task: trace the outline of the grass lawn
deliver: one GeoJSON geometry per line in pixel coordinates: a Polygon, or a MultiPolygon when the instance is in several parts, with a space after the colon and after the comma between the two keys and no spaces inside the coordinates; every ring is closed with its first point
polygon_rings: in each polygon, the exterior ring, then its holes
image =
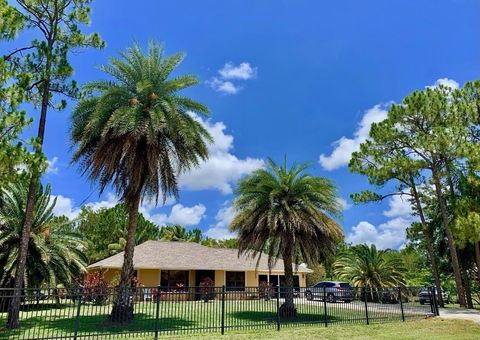
{"type": "MultiPolygon", "coordinates": [[[[208,303],[201,301],[165,302],[160,303],[158,328],[162,334],[205,333],[209,336],[220,332],[222,306],[220,301],[216,300],[208,303]]],[[[127,325],[113,325],[105,321],[111,309],[111,305],[82,305],[78,322],[78,335],[83,336],[113,335],[121,333],[136,333],[140,335],[151,336],[156,326],[156,304],[151,302],[143,302],[135,304],[135,320],[127,325]]],[[[75,322],[77,309],[73,303],[62,308],[55,308],[51,305],[41,305],[37,308],[21,312],[21,329],[13,331],[0,330],[0,337],[39,338],[59,337],[72,335],[76,326],[75,322]]],[[[276,326],[276,301],[252,300],[242,301],[225,301],[225,326],[227,334],[238,329],[244,330],[261,328],[274,330],[276,326]]],[[[365,311],[363,302],[353,302],[348,304],[344,303],[335,303],[327,304],[327,319],[329,324],[338,323],[360,323],[365,327],[365,311]]],[[[320,301],[311,301],[296,304],[298,314],[295,323],[321,324],[325,323],[325,316],[324,303],[320,301]]],[[[371,324],[389,321],[401,322],[401,314],[398,304],[389,305],[371,304],[369,308],[369,316],[371,324]]],[[[404,312],[407,318],[421,318],[426,314],[428,307],[414,306],[404,312]]],[[[294,325],[286,320],[282,325],[285,330],[294,325]]],[[[5,324],[6,314],[2,313],[0,317],[0,323],[5,324]]],[[[307,328],[297,328],[298,332],[304,332],[307,328]]],[[[343,326],[334,326],[338,329],[343,326]]]]}
{"type": "MultiPolygon", "coordinates": [[[[433,339],[437,340],[442,339],[469,340],[480,339],[480,325],[474,323],[469,321],[457,320],[444,320],[440,318],[430,318],[427,319],[394,323],[390,323],[366,325],[355,325],[351,324],[339,325],[333,325],[326,328],[319,326],[310,326],[290,328],[282,328],[279,332],[274,330],[262,330],[235,332],[231,332],[224,335],[210,334],[202,334],[167,336],[161,338],[170,339],[210,339],[227,340],[236,339],[240,340],[249,339],[278,339],[291,340],[330,339],[334,340],[352,339],[356,340],[365,339],[406,340],[410,340],[433,339]]],[[[141,340],[153,339],[151,337],[135,338],[141,340]]]]}

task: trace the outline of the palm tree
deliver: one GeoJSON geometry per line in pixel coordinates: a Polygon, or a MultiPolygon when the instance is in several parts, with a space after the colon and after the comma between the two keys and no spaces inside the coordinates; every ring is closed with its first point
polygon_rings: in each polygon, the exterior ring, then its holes
{"type": "Polygon", "coordinates": [[[350,281],[354,287],[363,287],[368,288],[372,295],[381,288],[404,287],[405,283],[403,274],[404,270],[404,266],[402,261],[398,256],[393,256],[392,251],[388,250],[377,250],[375,245],[369,246],[365,244],[350,247],[340,254],[334,265],[334,271],[335,275],[342,279],[350,281]]]}
{"type": "Polygon", "coordinates": [[[281,316],[286,317],[295,316],[296,312],[293,299],[293,264],[304,262],[311,264],[317,262],[320,257],[331,255],[335,250],[336,245],[343,237],[342,230],[332,218],[340,215],[340,208],[335,186],[326,178],[313,176],[305,172],[307,165],[297,165],[287,168],[286,162],[281,166],[276,165],[273,161],[269,160],[267,169],[259,169],[239,182],[234,203],[236,215],[230,226],[232,231],[238,232],[238,243],[239,255],[250,253],[260,259],[264,251],[268,254],[269,265],[273,266],[279,257],[283,258],[286,284],[285,300],[280,310],[281,316]]]}
{"type": "MultiPolygon", "coordinates": [[[[85,253],[86,246],[80,235],[72,231],[70,222],[64,217],[55,217],[52,212],[57,200],[50,197],[50,186],[46,186],[45,191],[39,184],[35,193],[35,200],[24,282],[23,287],[39,287],[44,284],[53,287],[58,284],[69,285],[82,274],[86,272],[87,259],[85,253]]],[[[20,182],[6,188],[1,192],[0,203],[0,269],[0,287],[10,287],[13,282],[19,255],[19,247],[25,214],[25,207],[28,195],[28,186],[20,182]]]]}
{"type": "Polygon", "coordinates": [[[124,202],[129,212],[128,231],[118,293],[110,317],[111,322],[125,322],[133,319],[133,305],[131,301],[129,289],[133,275],[133,257],[138,210],[142,198],[155,199],[157,203],[160,195],[164,203],[169,196],[178,197],[178,176],[208,158],[207,142],[211,141],[210,135],[194,113],[204,116],[208,113],[207,107],[180,94],[178,92],[199,82],[195,76],[189,75],[170,77],[171,72],[176,68],[183,58],[183,54],[177,54],[164,58],[162,47],[156,43],[151,42],[146,56],[137,43],[122,54],[120,58],[112,58],[109,64],[100,68],[113,79],[92,82],[84,86],[87,94],[76,106],[72,119],[71,137],[76,148],[73,161],[79,163],[83,171],[93,181],[99,183],[101,193],[111,183],[124,202]]]}

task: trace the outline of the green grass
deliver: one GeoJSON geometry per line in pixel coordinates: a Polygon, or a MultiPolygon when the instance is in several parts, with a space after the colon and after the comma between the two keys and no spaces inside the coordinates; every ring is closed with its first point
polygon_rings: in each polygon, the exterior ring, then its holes
{"type": "MultiPolygon", "coordinates": [[[[158,327],[162,334],[171,334],[208,332],[213,333],[220,331],[222,301],[215,300],[208,303],[201,301],[173,302],[161,302],[159,313],[160,317],[158,327]]],[[[82,305],[78,326],[78,334],[83,336],[112,335],[123,333],[152,334],[156,326],[156,304],[151,302],[144,302],[135,304],[135,320],[125,325],[114,325],[106,321],[111,309],[111,305],[82,305]]],[[[13,331],[0,330],[0,337],[40,338],[66,336],[74,333],[77,309],[72,303],[69,307],[57,308],[52,305],[45,304],[21,313],[21,329],[13,331]]],[[[225,323],[227,332],[237,329],[256,329],[261,328],[276,329],[276,315],[277,305],[275,300],[268,301],[258,300],[247,300],[245,301],[225,301],[225,323]]],[[[327,320],[329,324],[336,323],[352,323],[356,322],[365,324],[365,314],[363,302],[349,304],[339,303],[327,304],[327,320]]],[[[294,326],[299,323],[320,324],[325,323],[324,304],[320,301],[305,303],[296,304],[298,315],[294,320],[282,320],[282,327],[294,326]]],[[[381,305],[370,309],[369,314],[372,323],[393,320],[400,322],[401,316],[398,305],[381,305]]],[[[414,314],[407,313],[407,317],[421,317],[426,313],[422,310],[414,314]]],[[[0,323],[5,324],[6,314],[2,313],[0,317],[0,323]]]]}

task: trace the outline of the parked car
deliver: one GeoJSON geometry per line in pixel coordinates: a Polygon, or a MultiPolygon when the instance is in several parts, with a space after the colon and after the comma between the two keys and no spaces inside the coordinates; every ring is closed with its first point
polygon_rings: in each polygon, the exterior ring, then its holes
{"type": "MultiPolygon", "coordinates": [[[[381,303],[386,304],[395,304],[400,303],[399,297],[399,293],[398,289],[384,289],[381,294],[381,298],[380,299],[381,303]]],[[[402,302],[405,303],[409,302],[408,294],[404,291],[401,292],[402,296],[402,302]]]]}
{"type": "MultiPolygon", "coordinates": [[[[432,294],[432,290],[426,287],[421,289],[418,295],[420,304],[422,305],[426,303],[430,303],[431,296],[432,294]]],[[[442,297],[443,301],[447,304],[451,303],[451,300],[450,295],[448,291],[442,289],[442,297]]],[[[438,303],[438,292],[436,289],[435,293],[438,303]]]]}
{"type": "Polygon", "coordinates": [[[323,300],[325,295],[326,301],[331,302],[342,301],[348,303],[355,299],[355,290],[350,284],[346,282],[334,281],[321,281],[315,285],[306,289],[305,296],[307,300],[313,300],[318,299],[323,300]]]}

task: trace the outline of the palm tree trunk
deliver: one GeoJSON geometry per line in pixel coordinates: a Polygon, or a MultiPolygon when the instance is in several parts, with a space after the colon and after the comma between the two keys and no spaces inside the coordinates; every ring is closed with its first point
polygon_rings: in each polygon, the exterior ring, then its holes
{"type": "Polygon", "coordinates": [[[415,202],[420,218],[423,228],[423,233],[427,246],[427,251],[430,259],[432,272],[435,284],[436,290],[438,292],[439,298],[438,297],[440,307],[444,308],[444,303],[443,298],[441,293],[442,291],[436,258],[435,256],[432,238],[430,234],[430,228],[426,221],[421,203],[418,192],[412,180],[412,185],[411,187],[415,202]]]}
{"type": "MultiPolygon", "coordinates": [[[[280,306],[279,313],[280,317],[285,318],[292,318],[296,317],[297,312],[294,304],[293,283],[293,252],[292,245],[287,244],[282,254],[284,263],[285,287],[278,287],[283,289],[284,296],[285,302],[280,306]]],[[[279,290],[282,292],[282,289],[279,290]]]]}
{"type": "MultiPolygon", "coordinates": [[[[26,269],[26,265],[28,253],[28,246],[30,239],[30,235],[33,218],[33,213],[35,202],[35,194],[38,184],[40,175],[36,169],[32,169],[32,175],[29,186],[24,219],[20,241],[18,257],[15,274],[13,296],[9,305],[7,322],[6,326],[10,329],[14,329],[20,327],[19,316],[21,297],[21,293],[24,285],[24,278],[26,269]]],[[[42,152],[43,142],[44,138],[50,91],[49,90],[50,80],[46,79],[43,86],[42,93],[42,98],[40,118],[37,136],[38,140],[38,146],[36,150],[37,154],[42,152]]],[[[49,61],[47,61],[47,74],[49,74],[51,66],[49,61]]]]}
{"type": "Polygon", "coordinates": [[[453,236],[453,234],[449,225],[449,221],[445,199],[442,191],[442,187],[440,181],[439,176],[436,169],[432,169],[432,175],[435,187],[436,194],[442,218],[442,220],[447,238],[454,276],[457,290],[458,298],[460,306],[465,308],[466,304],[459,262],[456,248],[453,236]]]}
{"type": "Polygon", "coordinates": [[[132,287],[132,282],[134,270],[133,263],[133,259],[135,243],[135,235],[137,226],[138,212],[141,196],[139,191],[133,198],[131,202],[128,202],[127,206],[129,210],[128,230],[124,254],[124,260],[121,273],[119,286],[113,307],[109,319],[111,322],[118,323],[123,323],[132,321],[134,316],[134,304],[133,300],[134,292],[134,287],[132,287]]]}

